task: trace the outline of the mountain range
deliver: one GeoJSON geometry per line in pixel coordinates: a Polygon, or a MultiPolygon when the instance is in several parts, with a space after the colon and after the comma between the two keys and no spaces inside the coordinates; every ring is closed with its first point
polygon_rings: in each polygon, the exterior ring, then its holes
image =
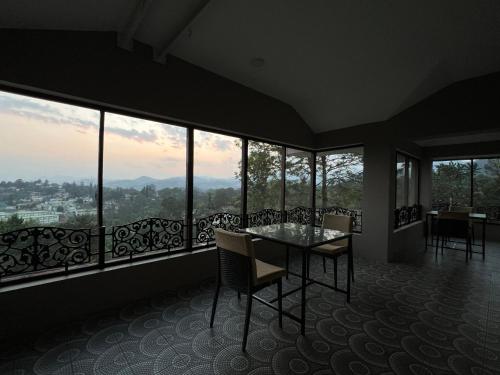
{"type": "MultiPolygon", "coordinates": [[[[158,191],[165,188],[185,188],[186,184],[186,177],[174,177],[163,179],[157,179],[146,176],[142,176],[134,179],[108,180],[104,180],[103,186],[111,188],[129,188],[139,190],[149,185],[154,185],[158,191]]],[[[217,178],[205,176],[194,176],[194,188],[200,190],[205,191],[210,189],[231,188],[240,188],[240,184],[239,180],[232,178],[217,178]]]]}

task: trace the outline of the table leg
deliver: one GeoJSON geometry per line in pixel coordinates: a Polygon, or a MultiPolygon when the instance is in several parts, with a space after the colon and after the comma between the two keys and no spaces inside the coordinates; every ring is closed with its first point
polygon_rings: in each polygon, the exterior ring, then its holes
{"type": "Polygon", "coordinates": [[[306,264],[307,254],[309,250],[310,249],[303,249],[302,252],[302,279],[301,300],[301,335],[305,336],[305,319],[306,299],[306,264]]]}
{"type": "Polygon", "coordinates": [[[353,263],[352,256],[353,256],[352,251],[352,236],[350,236],[348,242],[348,256],[349,262],[348,260],[347,281],[347,303],[350,303],[350,298],[351,280],[351,267],[353,263]]]}
{"type": "Polygon", "coordinates": [[[485,259],[485,246],[486,228],[486,219],[482,220],[482,257],[484,261],[485,259]]]}
{"type": "MultiPolygon", "coordinates": [[[[428,243],[429,225],[429,215],[426,215],[425,226],[425,251],[426,253],[428,247],[428,243]]],[[[431,241],[432,241],[432,237],[431,237],[431,241]]],[[[432,245],[432,243],[431,242],[431,247],[432,245]]],[[[432,236],[432,234],[430,235],[432,236]]]]}

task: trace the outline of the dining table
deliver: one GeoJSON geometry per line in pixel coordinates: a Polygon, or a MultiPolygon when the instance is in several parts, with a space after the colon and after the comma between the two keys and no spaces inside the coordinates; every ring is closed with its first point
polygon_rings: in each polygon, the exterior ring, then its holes
{"type": "MultiPolygon", "coordinates": [[[[309,285],[316,284],[341,292],[347,295],[347,301],[349,303],[351,283],[351,274],[347,272],[346,290],[342,289],[311,278],[307,274],[307,267],[308,255],[311,249],[321,245],[331,243],[345,239],[348,239],[348,245],[347,252],[350,264],[352,264],[352,233],[343,232],[336,230],[323,228],[311,225],[298,224],[294,223],[281,223],[275,224],[251,227],[241,229],[238,231],[250,234],[253,237],[281,244],[286,246],[287,252],[289,248],[295,248],[301,251],[301,274],[289,271],[287,273],[301,278],[301,285],[298,287],[283,293],[283,298],[300,290],[301,292],[301,310],[300,317],[286,311],[282,313],[289,318],[301,324],[301,334],[305,336],[306,296],[306,289],[309,285]]],[[[273,304],[278,298],[267,301],[262,298],[256,296],[257,300],[275,310],[278,310],[273,304]]]]}
{"type": "MultiPolygon", "coordinates": [[[[478,253],[482,254],[483,261],[485,259],[486,241],[485,243],[486,231],[487,215],[483,213],[478,213],[473,212],[469,213],[469,219],[472,223],[477,222],[481,223],[482,228],[481,237],[481,241],[480,245],[473,243],[472,246],[477,246],[481,247],[481,251],[471,251],[474,253],[478,253]]],[[[430,245],[433,246],[433,233],[432,222],[438,217],[439,211],[435,210],[431,210],[426,213],[425,230],[425,250],[426,252],[429,244],[428,242],[429,234],[431,234],[431,241],[430,245]]],[[[447,246],[446,248],[455,250],[457,249],[447,246]]]]}

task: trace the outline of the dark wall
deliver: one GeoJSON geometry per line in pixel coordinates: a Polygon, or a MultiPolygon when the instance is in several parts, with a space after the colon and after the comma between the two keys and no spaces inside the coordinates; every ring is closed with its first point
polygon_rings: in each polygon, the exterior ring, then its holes
{"type": "Polygon", "coordinates": [[[477,157],[498,156],[500,153],[500,141],[492,141],[488,142],[472,143],[447,145],[428,147],[424,148],[424,153],[430,158],[434,159],[439,158],[477,157]]]}
{"type": "Polygon", "coordinates": [[[22,30],[0,30],[0,43],[2,54],[0,61],[0,81],[23,85],[158,116],[186,121],[240,134],[306,147],[313,146],[313,136],[308,126],[291,106],[169,55],[165,66],[152,61],[151,49],[142,46],[139,52],[133,53],[116,48],[116,34],[111,32],[26,31],[22,30]]]}
{"type": "Polygon", "coordinates": [[[346,145],[366,142],[375,139],[383,138],[389,143],[399,140],[399,142],[410,142],[420,139],[439,137],[460,134],[470,134],[480,132],[496,131],[500,129],[500,105],[498,105],[498,94],[500,90],[500,72],[463,81],[453,84],[427,98],[386,121],[368,124],[321,133],[315,136],[315,143],[318,148],[327,148],[333,145],[346,145]]]}

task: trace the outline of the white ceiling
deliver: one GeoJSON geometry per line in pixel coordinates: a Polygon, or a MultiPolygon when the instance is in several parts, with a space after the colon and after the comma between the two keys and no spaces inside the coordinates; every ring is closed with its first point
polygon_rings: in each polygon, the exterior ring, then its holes
{"type": "MultiPolygon", "coordinates": [[[[490,0],[342,0],[251,0],[211,0],[191,25],[184,30],[170,52],[178,57],[286,102],[294,107],[315,132],[319,132],[387,119],[438,90],[454,82],[500,70],[500,1],[490,0]],[[262,67],[253,67],[250,61],[261,57],[265,62],[262,67]]],[[[134,38],[152,46],[159,51],[185,26],[203,0],[34,0],[1,0],[0,5],[0,28],[19,28],[123,31],[140,1],[149,5],[134,34],[134,38]]]]}

